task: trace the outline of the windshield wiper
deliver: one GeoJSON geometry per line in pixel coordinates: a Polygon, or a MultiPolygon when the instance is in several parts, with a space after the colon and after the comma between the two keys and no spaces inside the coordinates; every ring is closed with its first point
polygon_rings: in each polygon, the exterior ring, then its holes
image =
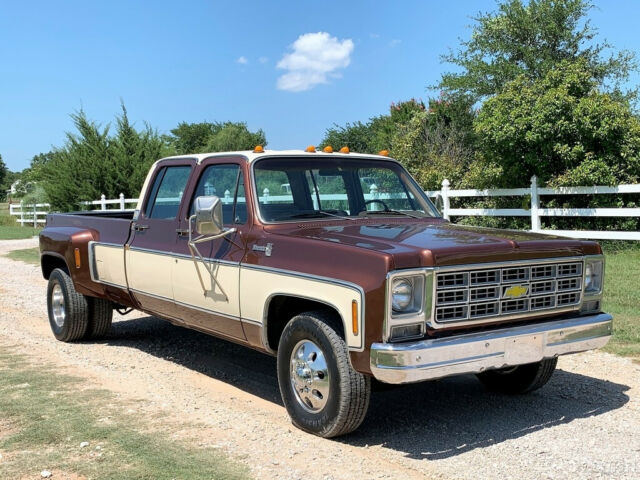
{"type": "Polygon", "coordinates": [[[327,216],[334,217],[347,220],[354,220],[354,218],[335,214],[322,210],[316,210],[312,211],[304,212],[280,217],[274,220],[300,219],[309,218],[318,218],[322,215],[327,216]]]}
{"type": "Polygon", "coordinates": [[[357,215],[362,216],[373,214],[373,215],[382,214],[389,214],[402,215],[410,217],[419,219],[424,217],[416,215],[403,211],[391,209],[384,210],[373,210],[369,211],[365,210],[362,211],[357,215]]]}

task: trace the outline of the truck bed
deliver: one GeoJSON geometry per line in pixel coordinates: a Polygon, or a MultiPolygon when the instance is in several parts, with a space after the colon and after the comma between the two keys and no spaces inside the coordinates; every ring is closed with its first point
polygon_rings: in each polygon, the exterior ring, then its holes
{"type": "Polygon", "coordinates": [[[100,242],[110,243],[124,245],[129,237],[134,212],[110,211],[90,211],[86,212],[76,212],[60,214],[48,214],[46,220],[46,225],[47,229],[60,228],[72,228],[93,230],[100,242]]]}

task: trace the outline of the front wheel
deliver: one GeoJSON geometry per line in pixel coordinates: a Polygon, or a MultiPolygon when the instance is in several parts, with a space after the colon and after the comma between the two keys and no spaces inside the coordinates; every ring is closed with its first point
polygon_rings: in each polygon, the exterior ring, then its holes
{"type": "Polygon", "coordinates": [[[368,408],[371,389],[370,378],[355,371],[349,361],[346,343],[331,325],[335,324],[334,317],[324,312],[307,312],[294,317],[286,326],[279,342],[277,365],[279,385],[283,401],[294,425],[303,430],[316,435],[327,438],[346,434],[358,428],[364,419],[368,408]]]}
{"type": "Polygon", "coordinates": [[[538,389],[545,385],[550,379],[555,370],[557,363],[557,357],[546,359],[539,362],[512,367],[504,369],[490,370],[478,374],[477,377],[488,390],[501,393],[512,394],[521,394],[530,392],[538,389]]]}

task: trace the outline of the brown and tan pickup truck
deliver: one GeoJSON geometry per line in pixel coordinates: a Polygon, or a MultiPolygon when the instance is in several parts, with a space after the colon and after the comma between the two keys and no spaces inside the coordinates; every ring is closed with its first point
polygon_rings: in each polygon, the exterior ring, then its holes
{"type": "Polygon", "coordinates": [[[158,160],[148,174],[135,212],[86,212],[49,215],[40,239],[42,273],[49,282],[47,296],[50,325],[56,338],[68,342],[108,335],[114,309],[134,309],[277,356],[278,379],[283,401],[295,426],[327,438],[354,431],[366,417],[372,381],[398,385],[473,372],[488,389],[508,393],[523,393],[542,387],[551,377],[559,355],[602,347],[612,335],[612,317],[601,310],[605,258],[598,243],[528,233],[461,226],[446,222],[401,164],[384,156],[325,151],[271,151],[256,147],[255,151],[189,155],[158,160]]]}

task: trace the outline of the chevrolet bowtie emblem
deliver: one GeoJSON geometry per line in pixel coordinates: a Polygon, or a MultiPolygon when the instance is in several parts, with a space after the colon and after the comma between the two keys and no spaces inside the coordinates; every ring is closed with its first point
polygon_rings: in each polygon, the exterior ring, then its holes
{"type": "Polygon", "coordinates": [[[516,299],[525,296],[528,292],[528,286],[516,285],[510,287],[504,290],[503,297],[504,298],[516,299]]]}

